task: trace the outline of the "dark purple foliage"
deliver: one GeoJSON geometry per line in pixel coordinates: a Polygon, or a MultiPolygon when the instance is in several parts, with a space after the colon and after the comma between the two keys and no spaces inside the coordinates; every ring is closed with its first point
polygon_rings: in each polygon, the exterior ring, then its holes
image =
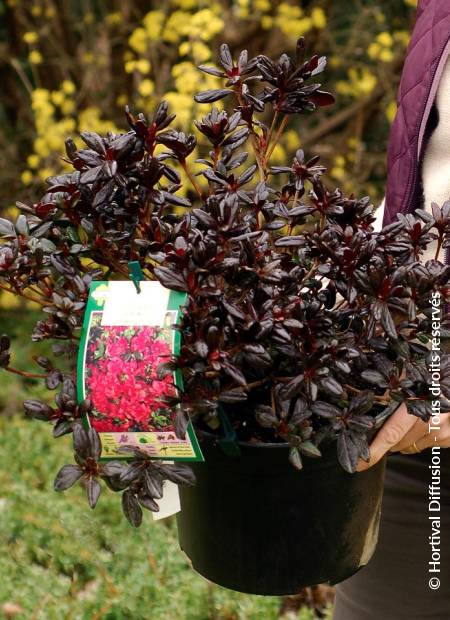
{"type": "MultiPolygon", "coordinates": [[[[304,59],[304,43],[299,41],[295,60],[284,54],[276,61],[262,56],[250,60],[244,51],[235,63],[226,44],[220,50],[221,69],[200,67],[224,80],[223,88],[198,94],[196,100],[202,103],[224,99],[229,108],[221,111],[213,106],[195,125],[199,136],[173,131],[166,102],[161,103],[151,119],[126,113],[130,128],[127,134],[101,136],[87,131],[81,135],[87,147],[78,151],[69,138],[66,154],[75,171],[51,178],[45,196],[32,206],[20,204],[23,213],[14,223],[0,218],[0,281],[5,288],[40,302],[44,315],[33,332],[33,340],[54,340],[54,355],[74,362],[90,282],[98,278],[127,279],[127,262],[138,260],[146,276],[170,288],[189,293],[180,328],[182,339],[181,356],[159,367],[161,376],[178,368],[184,377],[184,391],[169,405],[181,407],[176,431],[183,436],[189,416],[197,428],[221,435],[224,418],[240,440],[289,442],[291,464],[301,469],[303,456],[319,458],[321,444],[336,441],[338,458],[346,471],[354,471],[358,458],[368,459],[368,440],[402,401],[413,414],[427,420],[431,411],[427,357],[432,324],[430,295],[440,293],[442,310],[450,300],[449,267],[437,261],[419,262],[429,243],[450,247],[450,204],[402,217],[379,233],[373,232],[374,208],[367,197],[359,199],[328,188],[322,178],[326,168],[300,150],[283,166],[270,166],[271,155],[291,115],[310,112],[334,100],[312,80],[326,67],[324,58],[304,59]],[[203,185],[190,172],[188,160],[196,146],[201,154],[203,185]],[[193,182],[187,193],[180,195],[180,166],[193,182]]],[[[136,452],[127,465],[99,463],[100,443],[95,432],[82,429],[79,420],[91,403],[76,403],[74,373],[67,375],[44,357],[37,360],[49,389],[58,389],[54,407],[35,401],[25,401],[26,415],[53,423],[55,437],[73,430],[77,465],[65,466],[58,475],[54,487],[61,491],[81,479],[92,507],[98,500],[101,479],[114,491],[121,491],[123,510],[132,525],[140,525],[143,508],[157,511],[164,478],[180,484],[193,484],[192,474],[185,465],[164,466],[136,452]]],[[[450,397],[450,359],[446,353],[441,360],[444,405],[450,397]]],[[[9,368],[9,338],[0,338],[0,367],[9,368]]],[[[441,335],[448,337],[448,315],[443,316],[441,335]]]]}

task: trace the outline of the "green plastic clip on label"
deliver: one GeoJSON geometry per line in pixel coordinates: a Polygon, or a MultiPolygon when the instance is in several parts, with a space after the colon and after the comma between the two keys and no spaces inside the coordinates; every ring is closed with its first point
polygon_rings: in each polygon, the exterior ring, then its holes
{"type": "Polygon", "coordinates": [[[145,280],[145,277],[138,261],[128,261],[128,265],[130,277],[134,284],[137,292],[139,295],[141,292],[141,287],[140,283],[145,280]]]}

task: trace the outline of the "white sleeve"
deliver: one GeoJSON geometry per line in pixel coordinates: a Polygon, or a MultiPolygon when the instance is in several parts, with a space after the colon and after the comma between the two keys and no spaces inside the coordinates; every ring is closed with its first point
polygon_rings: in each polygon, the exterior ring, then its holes
{"type": "Polygon", "coordinates": [[[375,212],[376,219],[374,223],[373,224],[374,230],[378,232],[382,229],[382,224],[384,215],[385,205],[385,198],[383,198],[382,202],[375,212]]]}

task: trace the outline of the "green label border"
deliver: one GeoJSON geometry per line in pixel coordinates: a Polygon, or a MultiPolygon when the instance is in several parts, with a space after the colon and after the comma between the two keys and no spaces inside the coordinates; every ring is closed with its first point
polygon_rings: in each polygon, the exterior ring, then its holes
{"type": "MultiPolygon", "coordinates": [[[[85,399],[84,380],[84,365],[87,343],[87,337],[93,312],[103,312],[104,300],[101,296],[101,287],[105,287],[105,294],[109,283],[107,281],[93,281],[90,286],[88,299],[83,324],[77,361],[77,398],[79,403],[85,399]]],[[[169,457],[165,456],[157,457],[153,456],[149,458],[156,460],[167,460],[181,462],[205,461],[196,435],[191,420],[189,420],[187,428],[187,433],[195,455],[191,457],[169,457]]],[[[185,304],[187,297],[186,293],[170,290],[167,309],[168,310],[176,311],[176,324],[179,324],[181,318],[180,307],[185,304]]],[[[176,329],[174,334],[173,355],[179,355],[181,346],[181,335],[180,331],[176,329]]],[[[177,369],[173,374],[174,378],[174,383],[178,390],[183,391],[183,382],[181,370],[177,369]]],[[[130,459],[128,456],[113,455],[107,457],[101,456],[100,460],[102,461],[130,459]]],[[[91,423],[89,417],[86,413],[82,420],[85,428],[91,428],[91,423]]]]}

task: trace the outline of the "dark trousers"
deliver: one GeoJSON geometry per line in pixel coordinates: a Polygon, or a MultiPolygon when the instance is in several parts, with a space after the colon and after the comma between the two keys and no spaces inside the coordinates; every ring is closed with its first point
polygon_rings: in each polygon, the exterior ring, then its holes
{"type": "Polygon", "coordinates": [[[433,533],[429,515],[439,513],[429,512],[428,486],[431,481],[431,451],[427,450],[417,456],[401,455],[389,456],[378,547],[369,564],[352,577],[338,586],[333,620],[450,620],[450,448],[441,451],[441,490],[440,573],[429,573],[429,562],[433,560],[429,538],[433,533]],[[436,575],[440,581],[440,587],[434,591],[429,585],[429,578],[436,575]]]}

